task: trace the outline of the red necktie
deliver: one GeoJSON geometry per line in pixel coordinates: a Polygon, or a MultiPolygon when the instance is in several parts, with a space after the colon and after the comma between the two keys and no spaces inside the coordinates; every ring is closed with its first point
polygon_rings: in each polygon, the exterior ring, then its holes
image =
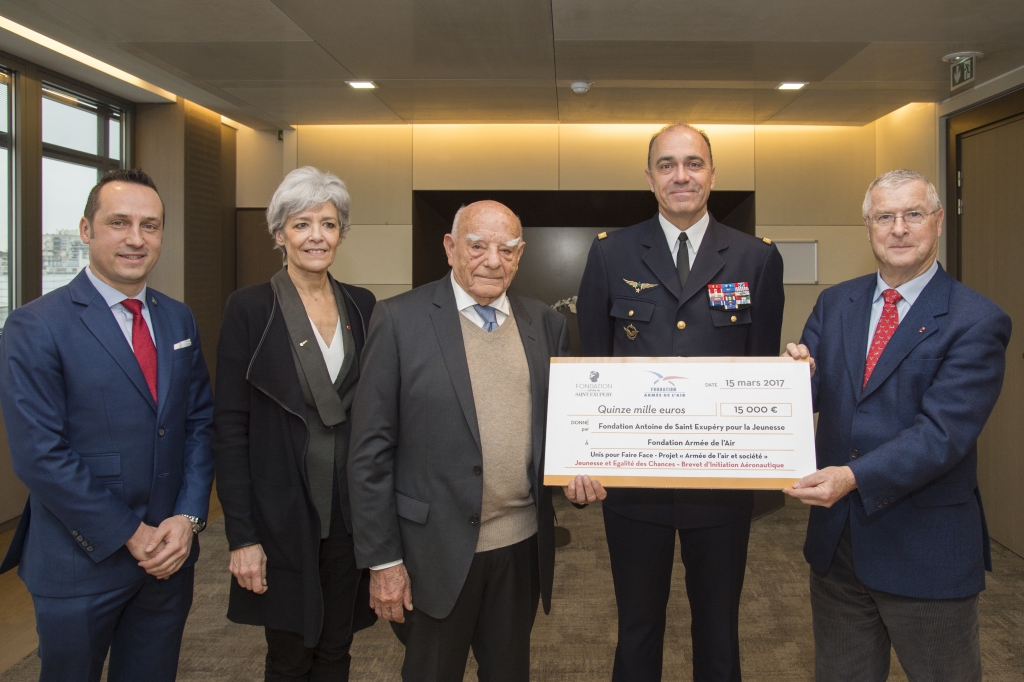
{"type": "Polygon", "coordinates": [[[884,304],[872,341],[867,357],[863,381],[862,390],[866,385],[881,355],[899,324],[899,318],[896,305],[903,297],[894,289],[883,290],[884,304]]]}
{"type": "Polygon", "coordinates": [[[135,299],[125,299],[121,304],[133,315],[132,328],[132,341],[133,349],[155,402],[157,398],[157,355],[155,346],[148,327],[142,314],[142,301],[135,299]]]}

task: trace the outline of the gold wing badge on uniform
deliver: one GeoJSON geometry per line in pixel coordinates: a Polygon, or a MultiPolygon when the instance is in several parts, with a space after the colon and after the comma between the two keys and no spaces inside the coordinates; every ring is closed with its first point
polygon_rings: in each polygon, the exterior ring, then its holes
{"type": "Polygon", "coordinates": [[[623,279],[626,284],[634,288],[638,294],[645,290],[659,286],[657,285],[659,284],[645,283],[623,279]]]}

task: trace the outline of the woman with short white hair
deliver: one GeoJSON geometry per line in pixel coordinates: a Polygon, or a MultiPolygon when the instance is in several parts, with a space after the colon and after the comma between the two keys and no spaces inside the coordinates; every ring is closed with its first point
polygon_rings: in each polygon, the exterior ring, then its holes
{"type": "Polygon", "coordinates": [[[361,575],[355,564],[347,488],[347,464],[351,405],[359,375],[359,360],[375,298],[368,290],[337,282],[328,271],[348,229],[350,199],[344,183],[331,173],[304,166],[289,173],[274,194],[266,213],[269,231],[285,265],[269,282],[232,293],[226,306],[218,350],[213,451],[217,466],[217,490],[224,512],[233,577],[227,618],[239,623],[264,626],[268,646],[265,680],[347,680],[357,592],[361,575]]]}

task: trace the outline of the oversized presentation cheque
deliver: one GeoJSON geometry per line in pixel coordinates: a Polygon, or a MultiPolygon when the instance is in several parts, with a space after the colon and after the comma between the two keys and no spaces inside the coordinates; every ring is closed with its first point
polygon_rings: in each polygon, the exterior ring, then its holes
{"type": "Polygon", "coordinates": [[[809,363],[788,358],[652,358],[624,357],[620,358],[551,358],[544,481],[545,485],[565,485],[578,474],[586,474],[610,487],[645,487],[783,489],[816,469],[809,363]]]}

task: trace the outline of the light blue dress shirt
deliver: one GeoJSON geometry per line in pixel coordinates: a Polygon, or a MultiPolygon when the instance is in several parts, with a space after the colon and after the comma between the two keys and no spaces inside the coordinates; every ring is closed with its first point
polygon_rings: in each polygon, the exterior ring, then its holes
{"type": "MultiPolygon", "coordinates": [[[[938,270],[938,261],[933,261],[931,267],[919,276],[894,289],[903,297],[896,305],[899,321],[902,321],[916,300],[938,270]]],[[[867,348],[865,352],[865,358],[869,353],[875,330],[881,317],[884,305],[883,292],[891,287],[885,283],[879,271],[876,275],[876,286],[875,293],[872,303],[867,348]]]]}
{"type": "MultiPolygon", "coordinates": [[[[86,266],[85,271],[90,281],[104,299],[127,340],[130,347],[134,348],[132,344],[132,334],[133,314],[122,305],[122,301],[129,297],[102,281],[92,273],[90,268],[86,266]]],[[[155,336],[152,330],[152,323],[146,295],[148,288],[144,285],[143,289],[133,298],[142,301],[142,315],[149,330],[155,346],[155,336]]]]}

